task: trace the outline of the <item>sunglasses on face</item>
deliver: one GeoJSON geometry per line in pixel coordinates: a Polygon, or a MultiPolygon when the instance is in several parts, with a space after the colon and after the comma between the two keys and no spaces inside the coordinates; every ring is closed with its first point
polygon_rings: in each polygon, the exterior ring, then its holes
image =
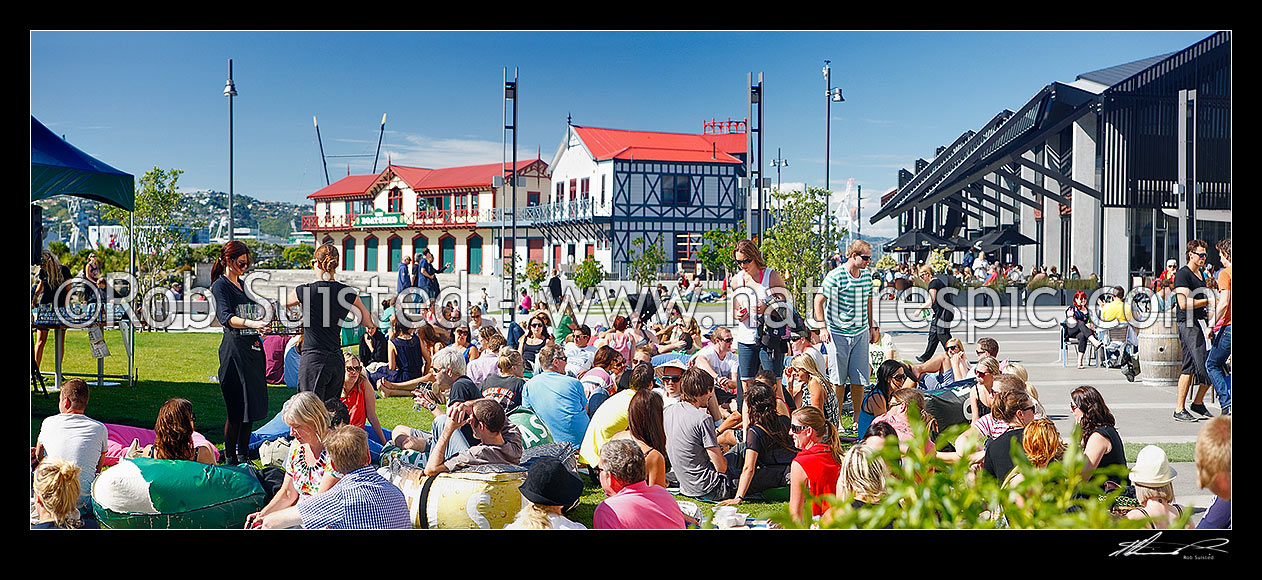
{"type": "Polygon", "coordinates": [[[1207,257],[1207,253],[1194,253],[1194,255],[1198,256],[1198,257],[1203,259],[1207,257]]]}
{"type": "Polygon", "coordinates": [[[871,255],[857,255],[855,256],[865,261],[870,261],[871,259],[871,255]]]}
{"type": "Polygon", "coordinates": [[[987,356],[989,355],[988,351],[984,350],[978,350],[974,352],[980,356],[987,356]]]}
{"type": "Polygon", "coordinates": [[[983,370],[977,370],[976,372],[975,370],[975,375],[979,377],[983,377],[989,374],[987,371],[983,370]]]}
{"type": "Polygon", "coordinates": [[[354,372],[359,372],[363,370],[363,366],[347,366],[346,369],[349,372],[353,371],[354,372]]]}
{"type": "Polygon", "coordinates": [[[660,379],[664,382],[678,382],[682,380],[682,375],[663,375],[660,379]]]}
{"type": "Polygon", "coordinates": [[[809,426],[791,424],[790,428],[793,433],[799,433],[804,430],[809,428],[809,426]]]}
{"type": "Polygon", "coordinates": [[[1030,405],[1030,406],[1023,409],[1021,410],[1026,411],[1034,412],[1036,408],[1036,406],[1034,405],[1030,405]]]}
{"type": "Polygon", "coordinates": [[[235,263],[238,268],[243,270],[247,268],[249,264],[248,260],[243,259],[241,260],[237,260],[235,263]]]}
{"type": "Polygon", "coordinates": [[[531,323],[529,326],[532,328],[541,328],[545,325],[538,323],[531,323]]]}
{"type": "Polygon", "coordinates": [[[715,342],[727,343],[731,343],[734,339],[732,337],[729,337],[725,338],[719,338],[715,339],[715,342]]]}
{"type": "Polygon", "coordinates": [[[948,346],[947,349],[948,352],[954,350],[964,350],[960,347],[954,346],[948,346]]]}
{"type": "Polygon", "coordinates": [[[737,264],[742,265],[748,264],[752,262],[753,260],[752,258],[748,258],[746,259],[737,259],[735,260],[737,264]]]}
{"type": "Polygon", "coordinates": [[[895,375],[891,377],[892,379],[900,382],[905,381],[906,377],[905,373],[901,373],[895,375]]]}

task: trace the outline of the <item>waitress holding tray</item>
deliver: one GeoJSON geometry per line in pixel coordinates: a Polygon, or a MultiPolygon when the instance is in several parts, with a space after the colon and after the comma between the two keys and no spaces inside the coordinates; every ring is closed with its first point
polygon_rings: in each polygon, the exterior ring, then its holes
{"type": "Polygon", "coordinates": [[[225,464],[232,465],[248,461],[248,445],[253,421],[265,420],[268,407],[268,400],[265,379],[265,359],[258,331],[266,326],[267,320],[255,320],[245,315],[259,306],[245,294],[241,277],[250,266],[251,260],[249,250],[242,242],[234,240],[224,245],[211,273],[212,282],[211,293],[215,301],[216,317],[225,330],[219,350],[219,380],[226,407],[227,418],[224,429],[225,464]]]}
{"type": "Polygon", "coordinates": [[[341,350],[341,334],[340,323],[352,309],[358,313],[359,323],[372,332],[376,327],[369,313],[359,298],[356,289],[334,279],[340,259],[337,248],[329,243],[318,247],[314,253],[313,268],[319,275],[317,281],[298,286],[288,297],[286,306],[302,305],[303,340],[298,377],[298,392],[312,391],[323,401],[340,398],[345,376],[345,360],[341,350]]]}

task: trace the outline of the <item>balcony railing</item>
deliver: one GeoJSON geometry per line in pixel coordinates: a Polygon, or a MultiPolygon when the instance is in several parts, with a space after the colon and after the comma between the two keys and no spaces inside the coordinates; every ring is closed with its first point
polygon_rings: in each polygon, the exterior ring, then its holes
{"type": "MultiPolygon", "coordinates": [[[[509,219],[507,209],[500,207],[495,208],[427,210],[402,213],[407,228],[485,227],[499,224],[509,219]]],[[[588,199],[535,206],[517,207],[517,225],[528,225],[538,222],[552,222],[593,219],[597,204],[588,199]]],[[[353,228],[357,214],[322,216],[310,215],[302,217],[302,229],[306,231],[325,231],[348,230],[353,228]]]]}

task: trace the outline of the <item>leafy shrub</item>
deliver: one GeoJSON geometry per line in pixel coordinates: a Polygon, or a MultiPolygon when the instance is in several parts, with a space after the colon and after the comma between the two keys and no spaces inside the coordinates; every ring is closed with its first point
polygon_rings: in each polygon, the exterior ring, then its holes
{"type": "MultiPolygon", "coordinates": [[[[914,407],[908,414],[914,437],[907,443],[908,451],[903,455],[894,439],[888,440],[880,454],[890,468],[891,477],[886,482],[886,496],[878,503],[859,509],[850,508],[851,497],[847,490],[819,498],[833,506],[819,521],[820,528],[971,529],[1009,528],[1039,529],[1131,529],[1143,527],[1145,523],[1116,516],[1111,510],[1114,500],[1122,493],[1120,489],[1104,494],[1103,489],[1108,474],[1126,474],[1125,466],[1096,469],[1085,479],[1080,475],[1086,458],[1079,446],[1080,426],[1068,440],[1064,458],[1040,469],[1032,466],[1018,444],[1013,447],[1014,463],[1025,479],[1012,488],[1003,488],[1000,481],[979,470],[973,472],[965,462],[949,464],[924,450],[930,437],[914,407]]],[[[935,447],[941,450],[968,428],[966,424],[948,428],[936,438],[935,447]]],[[[807,527],[793,522],[787,511],[772,519],[787,528],[807,527]]],[[[960,449],[964,456],[976,449],[960,449]]],[[[1182,521],[1185,525],[1190,515],[1189,510],[1182,521]]]]}

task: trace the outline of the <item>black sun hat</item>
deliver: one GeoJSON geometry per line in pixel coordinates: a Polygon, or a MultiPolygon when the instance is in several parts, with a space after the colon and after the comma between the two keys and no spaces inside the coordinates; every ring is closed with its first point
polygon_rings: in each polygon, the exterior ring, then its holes
{"type": "Polygon", "coordinates": [[[566,469],[560,460],[552,457],[542,457],[530,464],[528,476],[520,489],[521,494],[533,503],[541,505],[570,507],[575,504],[583,491],[583,483],[579,478],[566,469]]]}

